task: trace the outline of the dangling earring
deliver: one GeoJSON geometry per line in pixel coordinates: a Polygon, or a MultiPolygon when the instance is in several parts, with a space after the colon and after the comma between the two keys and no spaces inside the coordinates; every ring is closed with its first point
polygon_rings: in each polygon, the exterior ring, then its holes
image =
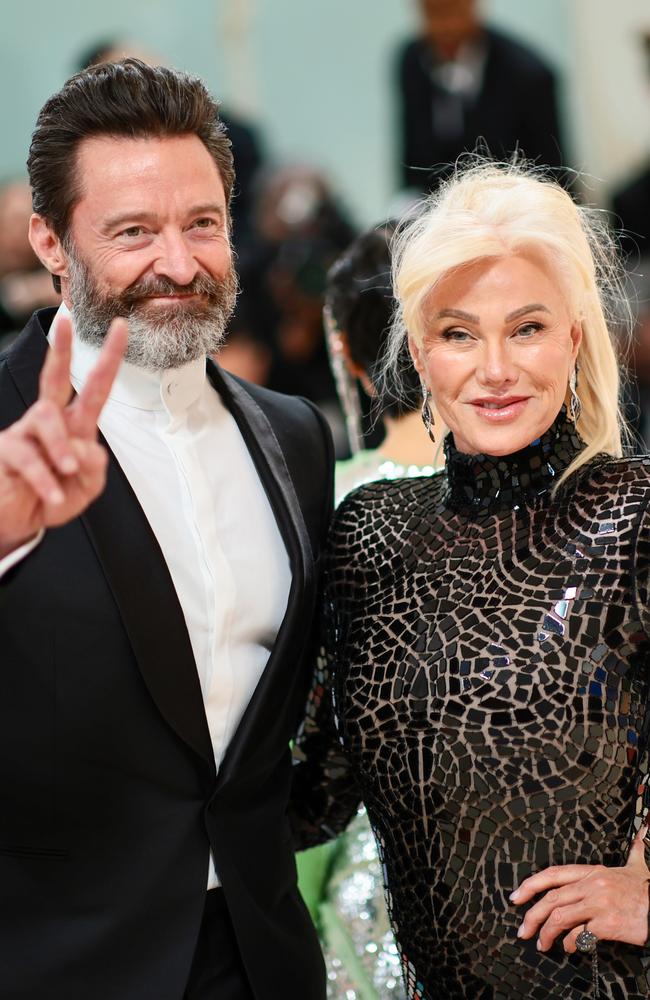
{"type": "Polygon", "coordinates": [[[569,383],[570,396],[569,413],[572,421],[576,426],[580,416],[582,407],[581,402],[577,393],[579,367],[576,361],[570,376],[569,383]]]}
{"type": "Polygon", "coordinates": [[[435,444],[435,439],[433,431],[435,423],[431,410],[429,401],[431,394],[423,380],[421,385],[423,400],[421,413],[423,422],[426,430],[431,441],[435,444]]]}

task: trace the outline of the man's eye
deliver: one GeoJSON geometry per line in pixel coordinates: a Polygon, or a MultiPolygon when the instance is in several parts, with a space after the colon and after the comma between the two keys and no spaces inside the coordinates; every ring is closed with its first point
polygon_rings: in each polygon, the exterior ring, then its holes
{"type": "Polygon", "coordinates": [[[139,226],[132,226],[122,231],[120,235],[130,238],[135,238],[142,235],[144,231],[143,227],[139,226]]]}
{"type": "Polygon", "coordinates": [[[193,225],[197,228],[206,229],[216,226],[215,220],[208,218],[202,218],[195,221],[193,225]]]}

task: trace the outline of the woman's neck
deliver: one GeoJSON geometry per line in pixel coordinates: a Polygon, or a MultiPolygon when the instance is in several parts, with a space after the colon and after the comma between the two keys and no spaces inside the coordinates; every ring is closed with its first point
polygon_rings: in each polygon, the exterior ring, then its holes
{"type": "MultiPolygon", "coordinates": [[[[436,460],[436,447],[430,440],[425,431],[419,411],[414,411],[398,417],[385,417],[386,436],[378,450],[382,457],[395,463],[407,467],[412,465],[420,467],[443,464],[444,458],[441,448],[439,458],[436,460]]],[[[439,421],[434,411],[434,419],[439,426],[439,421]]]]}

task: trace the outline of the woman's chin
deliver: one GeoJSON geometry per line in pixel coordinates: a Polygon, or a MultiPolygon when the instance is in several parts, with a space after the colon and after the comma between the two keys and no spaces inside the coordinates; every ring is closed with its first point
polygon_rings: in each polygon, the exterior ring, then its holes
{"type": "Polygon", "coordinates": [[[549,426],[532,426],[528,421],[520,426],[498,427],[481,430],[477,433],[473,433],[465,438],[461,432],[460,439],[455,434],[454,438],[459,451],[469,454],[483,454],[495,457],[500,457],[513,454],[529,446],[533,441],[538,439],[545,433],[549,426]]]}

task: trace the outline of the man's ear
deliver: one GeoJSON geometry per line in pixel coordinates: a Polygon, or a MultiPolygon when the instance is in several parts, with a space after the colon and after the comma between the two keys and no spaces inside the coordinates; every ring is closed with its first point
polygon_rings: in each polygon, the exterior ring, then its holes
{"type": "Polygon", "coordinates": [[[37,214],[32,214],[29,225],[29,240],[33,250],[47,270],[53,275],[63,278],[67,278],[68,258],[61,241],[49,224],[43,217],[37,214]]]}

